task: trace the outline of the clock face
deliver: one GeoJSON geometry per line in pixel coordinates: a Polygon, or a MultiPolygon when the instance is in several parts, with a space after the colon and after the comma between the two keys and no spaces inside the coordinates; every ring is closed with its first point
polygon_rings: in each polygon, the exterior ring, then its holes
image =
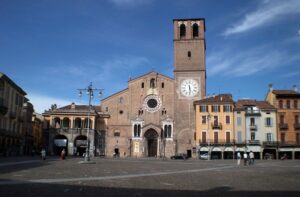
{"type": "Polygon", "coordinates": [[[199,90],[198,84],[196,80],[192,79],[186,79],[181,82],[180,88],[181,94],[188,97],[192,97],[196,96],[199,90]]]}

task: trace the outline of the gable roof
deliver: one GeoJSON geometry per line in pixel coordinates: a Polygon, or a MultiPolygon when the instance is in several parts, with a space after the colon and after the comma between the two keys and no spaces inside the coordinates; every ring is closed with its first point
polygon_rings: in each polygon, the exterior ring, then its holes
{"type": "Polygon", "coordinates": [[[238,100],[235,104],[235,110],[241,110],[245,109],[245,107],[251,106],[255,106],[259,108],[260,109],[273,110],[277,109],[275,107],[268,102],[266,101],[260,101],[249,99],[245,99],[241,100],[238,100]]]}
{"type": "Polygon", "coordinates": [[[220,103],[234,103],[233,98],[232,100],[232,95],[230,94],[219,94],[219,95],[208,97],[204,99],[199,100],[194,102],[194,104],[203,104],[220,103]]]}

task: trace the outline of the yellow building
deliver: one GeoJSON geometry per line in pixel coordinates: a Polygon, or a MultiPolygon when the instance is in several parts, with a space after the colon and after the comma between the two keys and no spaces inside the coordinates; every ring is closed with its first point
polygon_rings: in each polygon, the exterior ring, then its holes
{"type": "Polygon", "coordinates": [[[194,102],[196,113],[196,125],[195,140],[197,144],[198,150],[199,155],[206,153],[208,153],[211,159],[232,159],[234,154],[234,115],[233,110],[234,106],[234,102],[231,94],[222,94],[210,97],[200,100],[194,102]]]}

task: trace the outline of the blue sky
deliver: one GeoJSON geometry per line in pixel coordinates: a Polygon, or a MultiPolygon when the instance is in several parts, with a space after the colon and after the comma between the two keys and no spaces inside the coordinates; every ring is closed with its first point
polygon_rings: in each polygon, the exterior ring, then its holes
{"type": "MultiPolygon", "coordinates": [[[[207,94],[232,93],[235,99],[243,98],[264,99],[270,82],[277,89],[291,89],[294,84],[300,85],[300,0],[253,0],[249,1],[231,0],[87,0],[0,0],[0,70],[8,76],[27,92],[27,96],[33,104],[37,112],[42,112],[56,102],[60,107],[72,102],[87,104],[87,97],[79,98],[77,89],[87,87],[91,81],[95,88],[104,88],[103,98],[127,87],[128,78],[138,76],[153,70],[173,78],[173,28],[172,19],[177,18],[206,18],[206,38],[207,94]]],[[[99,104],[100,98],[95,98],[92,103],[99,104]]]]}

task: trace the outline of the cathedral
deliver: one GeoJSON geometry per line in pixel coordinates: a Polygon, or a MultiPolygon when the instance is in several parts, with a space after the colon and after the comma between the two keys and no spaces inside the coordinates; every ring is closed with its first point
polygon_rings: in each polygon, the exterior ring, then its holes
{"type": "Polygon", "coordinates": [[[176,154],[183,154],[193,158],[196,154],[195,129],[195,112],[193,102],[200,99],[204,98],[206,93],[206,76],[205,53],[206,48],[205,41],[205,20],[202,18],[194,18],[192,19],[173,19],[174,37],[174,78],[169,77],[156,72],[150,72],[136,78],[129,80],[127,88],[116,93],[102,100],[101,109],[110,115],[106,122],[105,145],[105,155],[110,156],[117,155],[121,157],[169,157],[176,154]]]}

